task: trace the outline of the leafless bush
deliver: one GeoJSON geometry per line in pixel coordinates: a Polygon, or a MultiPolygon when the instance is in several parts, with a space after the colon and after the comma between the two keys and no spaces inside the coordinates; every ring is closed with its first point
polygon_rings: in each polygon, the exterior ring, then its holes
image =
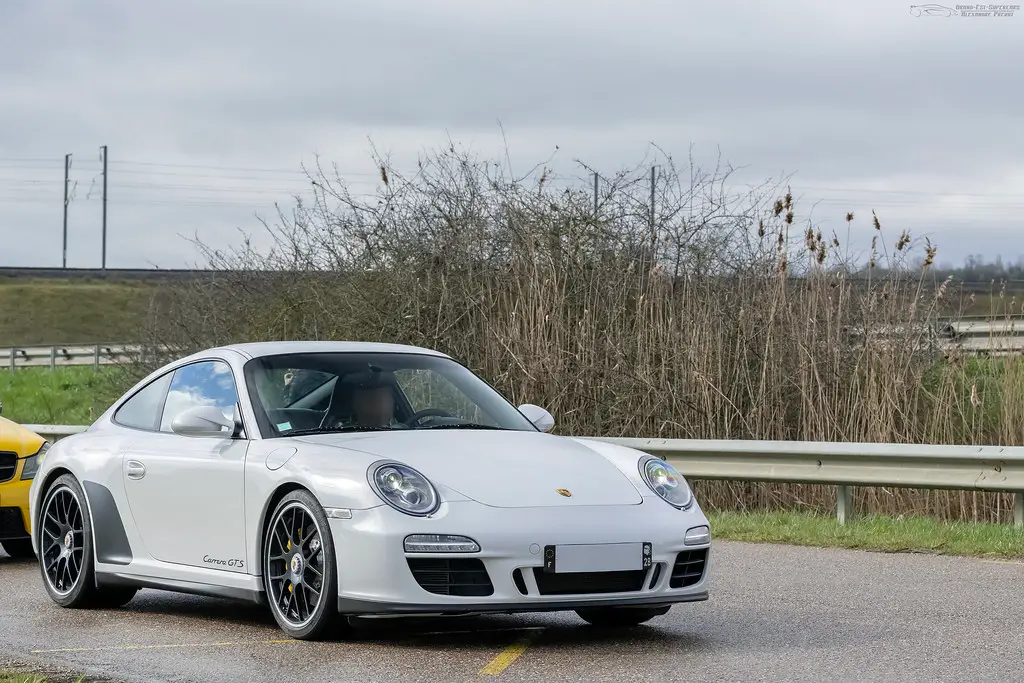
{"type": "MultiPolygon", "coordinates": [[[[423,160],[410,178],[379,158],[380,192],[369,200],[351,195],[344,180],[318,166],[309,175],[316,199],[264,226],[274,237],[274,248],[262,253],[245,244],[227,253],[205,250],[213,276],[175,290],[170,310],[149,321],[146,338],[181,353],[223,342],[296,338],[380,340],[429,346],[453,354],[516,401],[548,405],[566,434],[927,443],[1020,443],[1024,415],[1019,366],[1005,363],[997,373],[961,357],[942,358],[927,325],[956,305],[950,283],[928,281],[935,248],[925,243],[923,257],[913,260],[915,244],[906,233],[887,243],[878,217],[871,218],[876,243],[865,273],[840,260],[840,240],[798,220],[796,203],[787,187],[769,183],[741,197],[724,189],[731,170],[680,172],[668,157],[659,161],[652,208],[649,164],[602,179],[595,203],[592,177],[585,174],[574,184],[541,167],[514,178],[501,163],[480,161],[451,147],[423,160]]],[[[947,517],[1006,518],[1006,496],[883,490],[860,491],[861,504],[888,513],[927,512],[947,517]]],[[[831,507],[835,495],[825,487],[699,482],[706,507],[831,507]]]]}

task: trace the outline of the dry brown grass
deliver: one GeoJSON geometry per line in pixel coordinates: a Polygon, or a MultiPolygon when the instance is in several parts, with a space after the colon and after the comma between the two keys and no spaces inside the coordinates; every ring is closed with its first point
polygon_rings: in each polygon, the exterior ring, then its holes
{"type": "MultiPolygon", "coordinates": [[[[175,291],[172,313],[150,321],[149,338],[185,351],[225,341],[305,338],[383,340],[431,346],[460,358],[514,401],[540,402],[552,411],[563,434],[921,443],[1021,443],[1024,429],[1024,364],[987,366],[960,355],[943,358],[926,334],[926,323],[962,304],[952,286],[929,279],[935,249],[903,233],[888,239],[877,216],[866,220],[877,241],[870,260],[885,272],[854,277],[839,259],[841,241],[798,219],[796,203],[786,188],[765,186],[744,197],[730,197],[723,188],[728,173],[682,175],[661,159],[652,231],[648,167],[603,181],[601,203],[595,215],[591,179],[572,187],[542,171],[534,181],[507,178],[496,164],[479,162],[452,148],[423,161],[416,177],[403,178],[383,161],[380,197],[366,201],[349,196],[343,182],[320,170],[311,175],[320,198],[268,227],[278,240],[275,250],[260,255],[246,245],[232,254],[209,253],[211,267],[251,270],[175,291]],[[904,325],[902,336],[884,338],[880,329],[904,325]]],[[[872,489],[857,493],[862,509],[890,514],[925,513],[947,518],[1006,521],[1013,506],[1006,495],[872,489]]],[[[830,508],[835,492],[825,487],[697,482],[697,489],[706,508],[830,508]]]]}

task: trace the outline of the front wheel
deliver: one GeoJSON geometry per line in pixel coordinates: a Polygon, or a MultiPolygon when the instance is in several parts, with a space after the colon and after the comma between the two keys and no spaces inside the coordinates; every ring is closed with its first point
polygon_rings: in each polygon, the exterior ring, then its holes
{"type": "Polygon", "coordinates": [[[264,539],[262,565],[265,589],[272,612],[280,628],[292,638],[303,640],[320,640],[343,621],[337,611],[337,573],[335,551],[326,515],[318,502],[307,490],[296,490],[286,495],[274,510],[264,539]]]}
{"type": "Polygon", "coordinates": [[[618,607],[595,608],[576,610],[577,615],[594,626],[603,627],[613,627],[617,628],[635,626],[667,613],[672,606],[646,608],[618,607]]]}

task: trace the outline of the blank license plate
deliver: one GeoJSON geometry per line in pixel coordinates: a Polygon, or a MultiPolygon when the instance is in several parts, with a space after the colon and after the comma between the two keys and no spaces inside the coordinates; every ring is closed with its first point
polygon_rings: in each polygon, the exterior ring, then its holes
{"type": "Polygon", "coordinates": [[[550,545],[544,547],[544,572],[551,573],[605,572],[647,569],[652,565],[652,544],[648,542],[630,543],[550,545]]]}

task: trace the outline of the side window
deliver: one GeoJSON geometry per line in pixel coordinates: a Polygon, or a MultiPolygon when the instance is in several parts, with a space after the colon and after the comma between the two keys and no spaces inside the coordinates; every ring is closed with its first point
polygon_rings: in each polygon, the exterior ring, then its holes
{"type": "Polygon", "coordinates": [[[172,373],[166,373],[149,384],[138,392],[121,406],[114,414],[113,419],[116,423],[132,428],[156,431],[159,425],[161,412],[170,382],[172,377],[172,373]]]}
{"type": "Polygon", "coordinates": [[[175,416],[188,409],[198,406],[214,406],[220,409],[228,419],[234,419],[236,415],[238,398],[232,374],[228,365],[222,361],[202,361],[184,366],[175,371],[169,389],[160,426],[160,431],[171,432],[170,425],[175,416]]]}

